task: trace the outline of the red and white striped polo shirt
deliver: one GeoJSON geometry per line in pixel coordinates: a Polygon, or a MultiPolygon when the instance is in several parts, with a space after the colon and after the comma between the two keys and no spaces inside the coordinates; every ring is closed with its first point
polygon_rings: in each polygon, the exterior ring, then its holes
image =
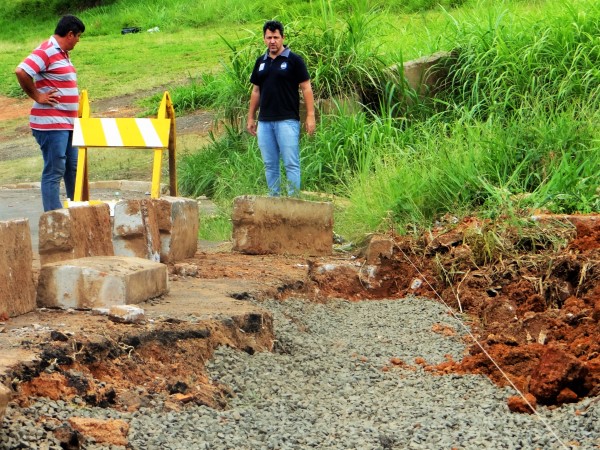
{"type": "Polygon", "coordinates": [[[79,101],[79,95],[76,71],[69,58],[68,52],[63,51],[54,37],[52,36],[32,52],[19,66],[33,78],[37,90],[44,92],[56,87],[60,96],[58,105],[47,105],[34,102],[30,117],[30,128],[37,130],[73,130],[74,119],[78,117],[79,101]]]}

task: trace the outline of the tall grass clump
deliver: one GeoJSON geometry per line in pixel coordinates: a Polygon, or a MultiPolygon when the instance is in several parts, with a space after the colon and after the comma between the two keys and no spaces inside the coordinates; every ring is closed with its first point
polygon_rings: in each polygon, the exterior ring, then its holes
{"type": "Polygon", "coordinates": [[[316,97],[322,99],[357,94],[364,103],[378,101],[386,79],[385,69],[388,63],[379,52],[376,42],[378,10],[369,6],[369,2],[365,0],[354,0],[346,2],[346,9],[336,10],[332,1],[320,0],[319,13],[313,14],[310,19],[304,18],[291,22],[288,26],[290,37],[294,39],[294,50],[303,55],[310,65],[311,80],[316,97]]]}
{"type": "Polygon", "coordinates": [[[596,37],[600,31],[600,15],[596,4],[582,13],[568,6],[534,23],[501,15],[482,23],[478,17],[469,22],[458,23],[451,38],[459,60],[450,70],[451,89],[436,99],[436,114],[418,123],[411,123],[409,136],[401,146],[408,151],[388,152],[385,159],[375,159],[372,172],[360,172],[347,184],[351,205],[344,214],[343,223],[354,232],[388,226],[390,216],[400,229],[408,230],[416,221],[425,226],[441,214],[478,214],[493,218],[521,213],[533,209],[544,209],[554,212],[596,212],[600,204],[600,158],[598,122],[600,43],[596,37]]]}
{"type": "Polygon", "coordinates": [[[600,29],[600,12],[597,4],[590,4],[587,10],[567,4],[564,9],[550,12],[543,19],[518,21],[502,12],[498,17],[490,17],[486,24],[475,18],[470,22],[456,23],[454,33],[450,38],[458,55],[458,60],[449,77],[452,87],[450,92],[451,106],[466,108],[473,116],[484,120],[495,115],[510,117],[525,108],[537,107],[542,114],[568,109],[573,102],[580,99],[597,105],[600,101],[600,71],[597,66],[600,61],[600,44],[596,38],[600,29]]]}
{"type": "Polygon", "coordinates": [[[218,137],[211,135],[212,144],[193,154],[183,156],[178,168],[180,189],[187,195],[195,197],[204,195],[217,200],[228,199],[243,193],[266,193],[266,184],[263,180],[262,173],[262,159],[254,140],[231,127],[226,127],[224,133],[218,137]]]}
{"type": "MultiPolygon", "coordinates": [[[[586,9],[568,3],[559,11],[549,12],[546,18],[535,21],[526,21],[509,27],[502,15],[483,29],[474,23],[457,25],[455,37],[458,51],[458,62],[449,76],[453,85],[448,102],[452,116],[457,111],[477,121],[490,123],[496,131],[490,145],[491,153],[496,148],[504,148],[504,154],[494,162],[500,171],[493,181],[518,194],[528,194],[530,203],[553,210],[558,206],[552,199],[558,197],[574,197],[569,191],[580,184],[566,181],[569,175],[589,173],[587,167],[598,167],[600,155],[597,138],[598,110],[600,103],[600,44],[597,37],[600,32],[600,7],[591,2],[586,9]],[[562,167],[562,182],[556,182],[557,167],[562,167]],[[585,155],[586,169],[582,167],[581,155],[585,155]],[[555,161],[563,161],[562,165],[557,166],[555,161]]],[[[584,197],[595,203],[598,195],[588,190],[584,197]]],[[[571,203],[571,211],[590,208],[581,204],[571,203]]],[[[600,173],[591,174],[597,184],[600,173]]]]}
{"type": "MultiPolygon", "coordinates": [[[[292,50],[302,55],[307,62],[317,103],[327,98],[334,111],[339,103],[351,102],[357,105],[366,103],[377,104],[383,95],[386,78],[385,69],[387,64],[377,53],[373,38],[376,31],[374,19],[377,13],[363,0],[352,0],[341,5],[342,13],[334,9],[333,2],[322,0],[318,6],[318,12],[309,17],[280,18],[285,27],[286,42],[292,50]]],[[[323,121],[315,138],[304,137],[301,142],[301,156],[303,168],[303,186],[311,190],[331,191],[360,167],[365,166],[377,153],[369,154],[369,150],[384,139],[376,126],[371,127],[367,112],[359,112],[355,115],[331,114],[338,119],[330,120],[322,113],[323,121]]],[[[255,147],[255,141],[244,136],[250,89],[249,79],[255,60],[265,49],[262,39],[262,30],[261,26],[251,38],[227,43],[231,52],[230,61],[219,74],[199,89],[215,94],[205,96],[212,101],[204,106],[219,109],[230,130],[222,139],[226,141],[234,140],[255,147]],[[240,136],[232,136],[236,131],[240,136]]],[[[185,174],[188,179],[215,179],[215,169],[221,167],[221,160],[211,165],[194,163],[193,159],[204,160],[209,153],[216,157],[233,158],[210,148],[222,146],[218,138],[209,146],[188,157],[183,171],[200,170],[195,174],[185,174]]],[[[264,176],[262,164],[248,165],[255,168],[256,172],[246,173],[250,178],[262,180],[264,176]]],[[[245,156],[254,159],[256,154],[244,148],[232,147],[229,152],[240,152],[240,160],[245,156]]],[[[247,192],[221,191],[231,196],[247,192]]],[[[183,189],[192,189],[192,184],[186,184],[183,189]]]]}
{"type": "Polygon", "coordinates": [[[357,174],[364,173],[369,174],[378,160],[406,151],[404,144],[409,143],[410,130],[406,129],[406,120],[402,117],[397,117],[389,113],[385,115],[386,107],[383,102],[377,111],[367,109],[353,110],[343,103],[334,102],[334,108],[327,114],[322,115],[320,130],[313,139],[304,138],[302,150],[303,184],[307,190],[319,191],[346,196],[348,191],[348,184],[357,174]]]}
{"type": "Polygon", "coordinates": [[[451,9],[457,8],[467,3],[467,0],[407,0],[400,2],[393,2],[390,6],[390,11],[399,14],[403,14],[420,13],[440,8],[451,9]]]}

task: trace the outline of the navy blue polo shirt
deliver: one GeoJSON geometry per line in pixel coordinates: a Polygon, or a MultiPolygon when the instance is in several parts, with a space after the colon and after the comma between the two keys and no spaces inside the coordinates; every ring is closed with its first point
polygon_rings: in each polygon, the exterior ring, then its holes
{"type": "Polygon", "coordinates": [[[273,121],[293,119],[300,120],[299,113],[299,84],[310,79],[309,74],[303,59],[298,55],[292,52],[286,47],[283,52],[274,59],[269,57],[268,51],[257,59],[249,82],[260,87],[259,121],[273,121]]]}

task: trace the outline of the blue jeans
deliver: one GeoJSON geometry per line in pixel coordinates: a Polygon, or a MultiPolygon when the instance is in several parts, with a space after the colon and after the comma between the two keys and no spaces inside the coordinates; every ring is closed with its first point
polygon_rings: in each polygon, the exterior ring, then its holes
{"type": "Polygon", "coordinates": [[[42,152],[44,163],[41,179],[41,190],[43,206],[45,211],[63,208],[60,198],[60,181],[64,178],[65,186],[67,197],[72,200],[74,195],[77,164],[78,148],[72,146],[72,131],[66,130],[52,130],[48,131],[32,130],[33,135],[39,145],[42,152]]]}
{"type": "Polygon", "coordinates": [[[283,161],[287,180],[287,192],[289,196],[297,195],[300,190],[300,165],[299,150],[300,122],[297,120],[284,120],[280,121],[259,121],[257,129],[258,146],[259,146],[264,164],[267,183],[270,196],[279,196],[280,192],[281,177],[280,170],[280,157],[283,161]]]}

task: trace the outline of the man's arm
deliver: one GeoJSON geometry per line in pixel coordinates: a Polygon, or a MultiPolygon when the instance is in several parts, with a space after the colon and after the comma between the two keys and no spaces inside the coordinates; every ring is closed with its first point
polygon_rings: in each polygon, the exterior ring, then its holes
{"type": "Polygon", "coordinates": [[[254,85],[251,93],[249,110],[248,114],[247,125],[247,130],[251,135],[256,136],[257,127],[256,120],[256,113],[259,107],[260,97],[260,88],[258,85],[254,85]]]}
{"type": "Polygon", "coordinates": [[[313,135],[315,131],[316,126],[315,117],[314,102],[314,98],[311,84],[309,79],[299,84],[303,96],[306,109],[306,118],[305,122],[306,130],[309,135],[313,135]]]}
{"type": "Polygon", "coordinates": [[[18,66],[15,71],[15,74],[22,89],[29,97],[38,103],[52,105],[57,105],[60,99],[57,89],[52,89],[46,92],[40,92],[35,88],[35,84],[32,77],[27,72],[18,66]]]}

